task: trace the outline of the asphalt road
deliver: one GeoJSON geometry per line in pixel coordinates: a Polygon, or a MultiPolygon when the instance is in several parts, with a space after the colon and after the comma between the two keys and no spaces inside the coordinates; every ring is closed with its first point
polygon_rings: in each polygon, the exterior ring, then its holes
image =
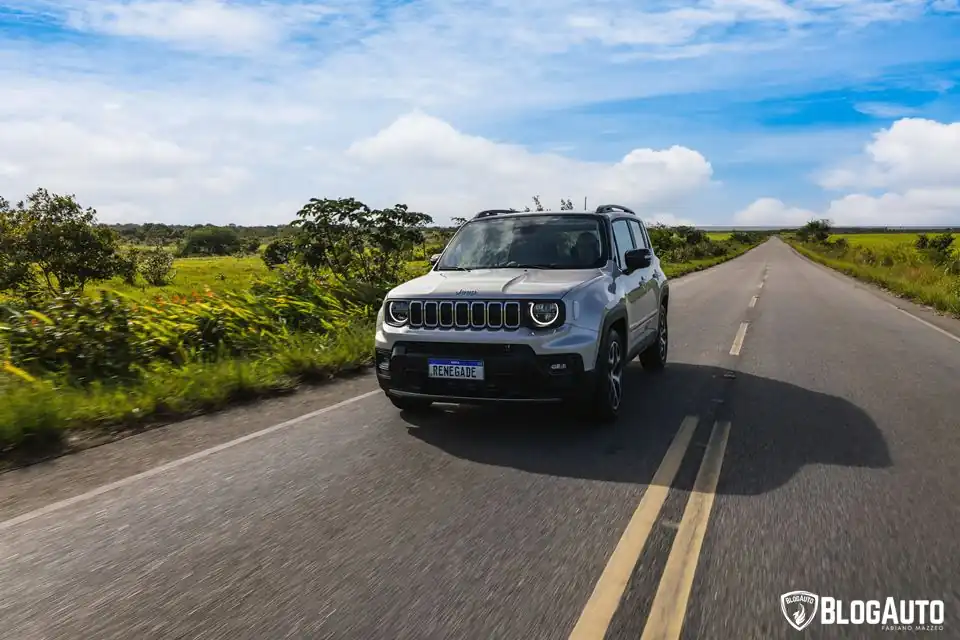
{"type": "Polygon", "coordinates": [[[670,364],[664,373],[651,376],[632,363],[624,415],[616,427],[590,432],[552,410],[449,409],[416,418],[399,413],[378,393],[369,377],[153,432],[0,477],[0,639],[298,638],[505,638],[870,638],[926,635],[863,625],[790,627],[780,609],[780,594],[798,589],[841,599],[940,599],[946,620],[933,637],[960,638],[960,344],[960,325],[899,302],[923,320],[893,308],[889,298],[802,259],[777,239],[733,261],[676,281],[672,299],[670,364]]]}

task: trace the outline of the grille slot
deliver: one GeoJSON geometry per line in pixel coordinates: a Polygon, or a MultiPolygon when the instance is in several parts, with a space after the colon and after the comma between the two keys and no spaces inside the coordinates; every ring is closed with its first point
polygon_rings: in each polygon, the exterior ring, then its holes
{"type": "Polygon", "coordinates": [[[447,301],[441,301],[439,304],[439,323],[442,328],[449,328],[454,325],[453,310],[453,302],[447,301]]]}
{"type": "Polygon", "coordinates": [[[483,328],[487,326],[487,305],[482,302],[475,302],[470,304],[470,326],[474,328],[483,328]]]}
{"type": "Polygon", "coordinates": [[[508,302],[504,304],[504,326],[509,329],[519,328],[521,323],[520,310],[520,302],[508,302]]]}
{"type": "Polygon", "coordinates": [[[515,330],[520,328],[522,324],[521,302],[515,300],[507,301],[425,300],[410,300],[409,327],[416,328],[462,330],[515,330]]]}
{"type": "Polygon", "coordinates": [[[424,304],[424,326],[431,328],[437,327],[439,323],[438,303],[434,301],[429,301],[424,304]]]}

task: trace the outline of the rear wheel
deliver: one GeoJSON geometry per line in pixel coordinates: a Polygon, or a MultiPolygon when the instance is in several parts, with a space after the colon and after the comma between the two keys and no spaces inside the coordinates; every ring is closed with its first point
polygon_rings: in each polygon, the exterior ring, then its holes
{"type": "Polygon", "coordinates": [[[666,306],[662,305],[660,308],[656,341],[640,354],[639,359],[642,366],[645,370],[652,371],[659,371],[664,369],[667,361],[669,342],[668,315],[666,306]]]}
{"type": "Polygon", "coordinates": [[[592,401],[588,404],[589,413],[588,417],[599,422],[607,423],[615,420],[618,416],[623,397],[623,374],[625,362],[625,350],[623,337],[618,329],[612,328],[607,332],[600,351],[595,369],[596,373],[596,385],[592,401]]]}
{"type": "Polygon", "coordinates": [[[418,412],[426,410],[432,405],[432,401],[419,398],[403,397],[388,396],[392,404],[400,410],[412,412],[418,412]]]}

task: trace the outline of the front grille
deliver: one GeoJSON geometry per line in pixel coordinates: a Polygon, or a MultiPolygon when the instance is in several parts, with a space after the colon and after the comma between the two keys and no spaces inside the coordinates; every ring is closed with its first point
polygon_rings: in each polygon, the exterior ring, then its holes
{"type": "Polygon", "coordinates": [[[510,301],[416,300],[410,302],[409,313],[409,326],[413,328],[467,330],[515,330],[521,327],[521,305],[519,301],[510,301]]]}

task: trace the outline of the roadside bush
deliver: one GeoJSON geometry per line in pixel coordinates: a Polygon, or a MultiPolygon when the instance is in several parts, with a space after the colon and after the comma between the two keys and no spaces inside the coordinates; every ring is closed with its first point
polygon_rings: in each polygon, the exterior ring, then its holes
{"type": "Polygon", "coordinates": [[[661,254],[675,248],[679,243],[675,241],[675,237],[672,230],[662,224],[658,224],[648,227],[648,231],[654,250],[661,254]]]}
{"type": "Polygon", "coordinates": [[[141,259],[140,271],[146,281],[153,286],[164,286],[170,283],[175,276],[175,271],[173,271],[174,260],[174,256],[160,246],[158,246],[142,254],[141,259]]]}
{"type": "Polygon", "coordinates": [[[116,269],[117,274],[122,278],[125,283],[131,286],[135,286],[140,272],[141,250],[134,248],[130,248],[123,251],[117,256],[116,269]]]}
{"type": "Polygon", "coordinates": [[[273,269],[277,267],[288,263],[294,251],[294,245],[292,240],[288,238],[279,238],[272,241],[267,244],[262,255],[262,259],[269,269],[273,269]]]}
{"type": "Polygon", "coordinates": [[[0,312],[0,339],[5,345],[9,361],[14,365],[35,375],[50,373],[65,376],[69,382],[84,384],[96,379],[111,380],[132,377],[132,364],[149,359],[148,345],[137,339],[130,307],[116,295],[104,292],[98,299],[79,295],[62,295],[47,299],[37,309],[7,305],[0,312]]]}
{"type": "Polygon", "coordinates": [[[937,235],[927,241],[927,247],[921,251],[935,264],[940,265],[945,265],[953,260],[953,251],[952,247],[955,239],[952,233],[946,232],[937,235]]]}
{"type": "Polygon", "coordinates": [[[205,227],[189,231],[185,236],[178,250],[179,257],[205,256],[227,256],[242,251],[243,243],[236,230],[228,227],[205,227]]]}
{"type": "Polygon", "coordinates": [[[8,361],[35,376],[54,375],[68,384],[84,386],[96,381],[119,381],[137,377],[143,368],[156,361],[168,362],[179,366],[189,362],[218,360],[229,356],[247,356],[275,348],[295,331],[323,334],[370,315],[370,310],[338,299],[323,282],[291,285],[290,281],[264,281],[248,292],[207,293],[158,299],[152,304],[136,304],[122,296],[104,291],[98,298],[76,295],[61,295],[44,300],[38,304],[7,305],[0,309],[0,345],[5,345],[8,361]],[[293,295],[297,285],[303,287],[293,295]]]}
{"type": "Polygon", "coordinates": [[[797,237],[802,241],[807,242],[826,243],[831,233],[832,226],[831,221],[824,219],[812,220],[808,222],[800,229],[796,233],[797,237]]]}

